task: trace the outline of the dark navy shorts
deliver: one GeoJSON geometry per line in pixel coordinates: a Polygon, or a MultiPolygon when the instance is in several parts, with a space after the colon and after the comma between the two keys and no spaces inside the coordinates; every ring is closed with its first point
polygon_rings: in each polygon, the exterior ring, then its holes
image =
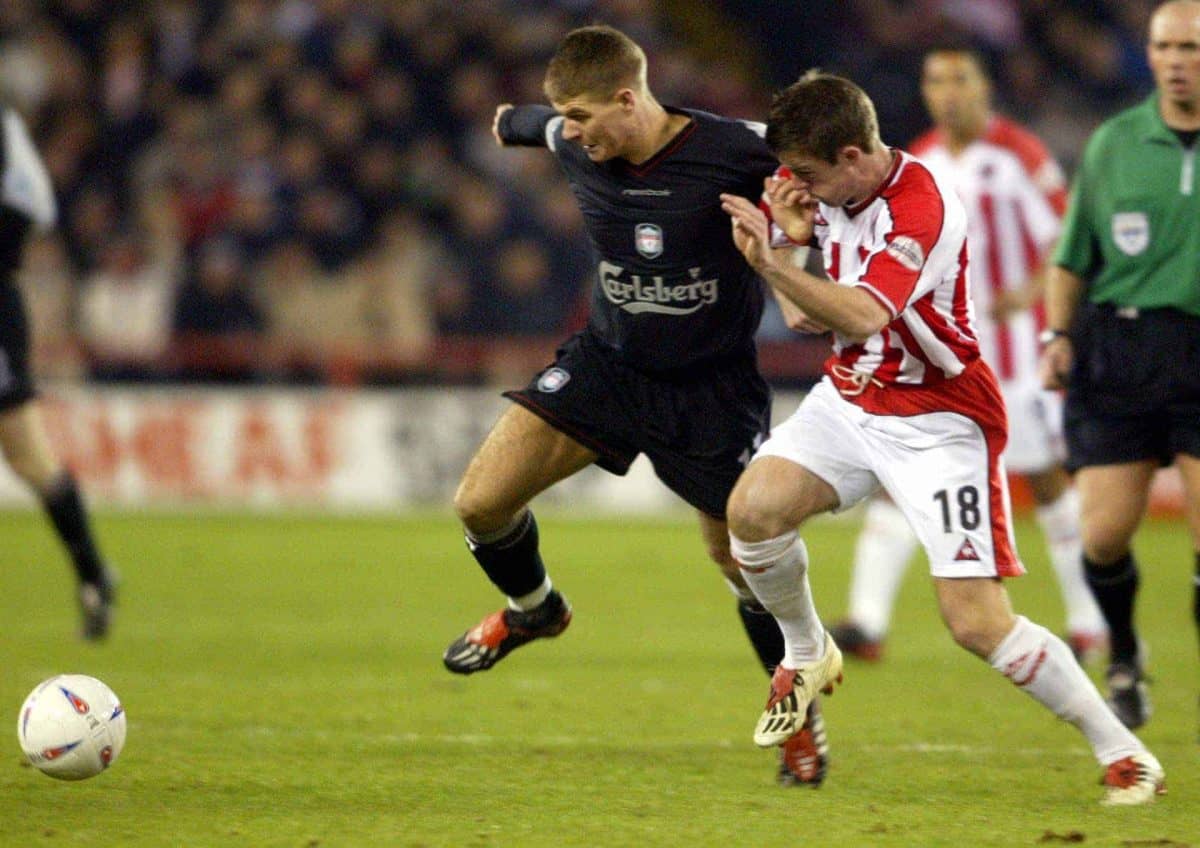
{"type": "Polygon", "coordinates": [[[1067,468],[1074,470],[1089,466],[1152,460],[1168,466],[1179,453],[1200,457],[1200,318],[1172,309],[1122,310],[1110,305],[1085,304],[1072,332],[1075,359],[1064,408],[1064,430],[1068,448],[1067,468]]]}
{"type": "Polygon", "coordinates": [[[0,412],[8,411],[22,405],[35,396],[29,362],[29,337],[27,317],[23,298],[21,293],[14,283],[0,281],[0,412]]]}
{"type": "Polygon", "coordinates": [[[541,372],[523,389],[503,394],[599,455],[597,465],[615,474],[624,475],[638,454],[645,453],[659,478],[689,504],[714,517],[723,518],[729,493],[755,450],[770,432],[770,390],[752,358],[700,366],[680,376],[644,373],[621,363],[585,331],[570,338],[557,352],[555,362],[541,372]]]}

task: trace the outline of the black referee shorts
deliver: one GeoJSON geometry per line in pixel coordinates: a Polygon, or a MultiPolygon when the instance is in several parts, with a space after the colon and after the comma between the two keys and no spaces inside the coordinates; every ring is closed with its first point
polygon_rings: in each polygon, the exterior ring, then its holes
{"type": "Polygon", "coordinates": [[[1072,333],[1075,357],[1064,408],[1064,428],[1068,449],[1068,469],[1151,459],[1168,466],[1179,453],[1200,457],[1200,318],[1174,309],[1126,310],[1103,304],[1085,304],[1072,333]]]}
{"type": "Polygon", "coordinates": [[[19,407],[35,396],[29,362],[29,337],[27,316],[22,294],[14,283],[0,281],[0,413],[19,407]]]}
{"type": "Polygon", "coordinates": [[[750,457],[769,432],[770,390],[752,360],[720,363],[692,370],[686,377],[645,374],[619,362],[585,331],[570,338],[557,352],[555,362],[537,375],[525,389],[503,393],[600,456],[596,464],[614,474],[623,475],[639,453],[647,454],[659,479],[688,503],[713,517],[724,518],[727,498],[750,457]]]}

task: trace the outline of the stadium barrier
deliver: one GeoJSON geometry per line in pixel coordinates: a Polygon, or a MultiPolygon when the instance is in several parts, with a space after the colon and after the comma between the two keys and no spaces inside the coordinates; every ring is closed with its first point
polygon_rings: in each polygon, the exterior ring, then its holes
{"type": "MultiPolygon", "coordinates": [[[[97,506],[126,509],[159,508],[224,508],[256,510],[305,509],[364,512],[435,506],[445,509],[470,455],[507,403],[494,389],[464,387],[391,390],[242,389],[61,387],[44,392],[45,419],[53,441],[97,506]]],[[[542,497],[543,503],[621,512],[655,512],[670,509],[676,500],[657,483],[648,464],[640,461],[624,480],[591,468],[542,497]]],[[[31,497],[7,468],[0,464],[0,506],[32,503],[31,497]]]]}
{"type": "MultiPolygon", "coordinates": [[[[46,391],[43,404],[52,440],[97,505],[124,509],[213,507],[251,510],[312,509],[352,512],[386,511],[422,507],[446,508],[470,455],[507,403],[495,389],[462,386],[394,389],[225,389],[61,386],[46,391]]],[[[681,509],[681,503],[659,483],[643,457],[624,479],[590,468],[541,496],[538,503],[613,513],[655,513],[681,509]]],[[[1154,507],[1159,512],[1180,512],[1182,499],[1177,474],[1163,473],[1154,488],[1154,507]]],[[[6,467],[0,464],[0,507],[32,503],[32,498],[6,467]]],[[[788,415],[803,396],[798,391],[776,393],[776,416],[788,415]]],[[[1028,493],[1016,484],[1013,498],[1018,507],[1029,505],[1028,493]]]]}

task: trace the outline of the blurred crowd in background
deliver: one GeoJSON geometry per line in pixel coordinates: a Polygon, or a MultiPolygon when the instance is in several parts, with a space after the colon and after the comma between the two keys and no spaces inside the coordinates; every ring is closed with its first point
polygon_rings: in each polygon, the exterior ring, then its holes
{"type": "MultiPolygon", "coordinates": [[[[850,75],[874,96],[887,142],[903,146],[927,125],[918,90],[921,55],[947,37],[968,38],[992,60],[999,108],[1033,126],[1071,170],[1091,129],[1104,117],[1151,90],[1143,43],[1153,0],[816,0],[812,2],[648,0],[5,0],[0,5],[0,79],[5,99],[27,116],[61,203],[58,232],[31,245],[21,279],[33,316],[38,371],[44,376],[119,380],[373,382],[496,376],[490,351],[524,372],[543,361],[555,340],[584,321],[590,260],[575,202],[551,155],[539,150],[500,150],[490,137],[491,118],[499,102],[540,102],[543,67],[560,37],[573,26],[602,21],[626,31],[648,50],[651,87],[664,102],[761,120],[772,92],[814,65],[850,75]]],[[[776,313],[770,313],[760,334],[766,343],[789,338],[776,313]]]]}

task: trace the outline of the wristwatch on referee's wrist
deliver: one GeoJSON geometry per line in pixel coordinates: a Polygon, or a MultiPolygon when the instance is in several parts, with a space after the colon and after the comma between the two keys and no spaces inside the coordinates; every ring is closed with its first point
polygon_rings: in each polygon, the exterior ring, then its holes
{"type": "Polygon", "coordinates": [[[1038,337],[1038,341],[1043,347],[1061,337],[1065,338],[1070,336],[1066,330],[1048,328],[1042,331],[1038,337]]]}

